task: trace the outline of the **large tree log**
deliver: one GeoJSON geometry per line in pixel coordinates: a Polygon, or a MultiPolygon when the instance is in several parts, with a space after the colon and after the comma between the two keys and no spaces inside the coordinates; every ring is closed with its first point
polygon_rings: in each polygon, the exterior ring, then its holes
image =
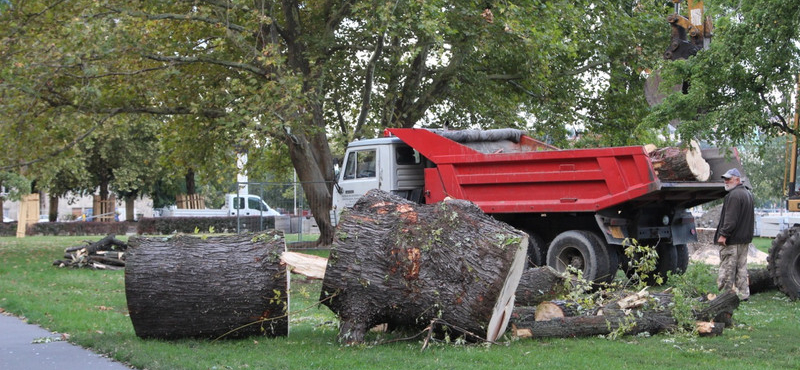
{"type": "Polygon", "coordinates": [[[252,335],[282,336],[288,334],[288,277],[285,266],[279,262],[279,255],[286,250],[282,236],[272,233],[254,235],[240,235],[203,238],[181,235],[170,238],[154,238],[132,237],[129,241],[129,255],[125,272],[125,286],[129,312],[137,337],[172,339],[188,337],[215,338],[224,335],[228,337],[242,337],[252,335]]]}
{"type": "Polygon", "coordinates": [[[561,274],[549,266],[526,269],[522,275],[515,294],[515,304],[518,306],[535,306],[543,302],[555,299],[568,293],[570,289],[570,285],[567,281],[568,277],[566,274],[561,274]]]}
{"type": "Polygon", "coordinates": [[[748,276],[749,288],[750,294],[754,294],[768,291],[777,289],[772,277],[769,272],[768,268],[759,268],[757,269],[748,269],[748,276]]]}
{"type": "Polygon", "coordinates": [[[504,332],[513,307],[514,292],[525,264],[527,241],[526,234],[488,216],[472,203],[460,200],[449,200],[431,205],[420,205],[375,189],[362,197],[351,210],[345,211],[338,226],[324,278],[321,300],[340,317],[339,340],[346,343],[363,342],[365,331],[376,325],[386,323],[392,328],[423,329],[434,319],[458,334],[470,333],[492,342],[504,332]]]}
{"type": "Polygon", "coordinates": [[[711,170],[709,164],[703,159],[701,151],[698,144],[692,140],[690,147],[686,148],[670,147],[657,149],[649,153],[652,165],[657,174],[660,179],[668,181],[706,181],[709,179],[711,170]]]}
{"type": "MultiPolygon", "coordinates": [[[[529,307],[519,307],[515,308],[511,321],[513,335],[524,338],[575,337],[601,335],[607,335],[621,328],[625,328],[625,334],[634,335],[645,332],[653,334],[677,329],[678,324],[669,308],[673,299],[671,295],[663,293],[647,294],[643,291],[621,299],[610,302],[593,314],[555,318],[542,321],[536,319],[536,310],[529,307]]],[[[696,327],[702,335],[719,335],[724,327],[730,325],[730,318],[739,301],[734,293],[725,293],[704,304],[704,308],[695,313],[696,327]],[[714,324],[706,323],[714,319],[714,324]]]]}

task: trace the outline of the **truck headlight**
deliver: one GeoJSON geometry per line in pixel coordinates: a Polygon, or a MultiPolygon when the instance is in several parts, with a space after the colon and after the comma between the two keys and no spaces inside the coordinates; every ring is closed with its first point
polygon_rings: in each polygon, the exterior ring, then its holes
{"type": "Polygon", "coordinates": [[[662,222],[664,226],[669,225],[669,220],[670,222],[669,216],[665,215],[664,215],[662,219],[662,222]]]}

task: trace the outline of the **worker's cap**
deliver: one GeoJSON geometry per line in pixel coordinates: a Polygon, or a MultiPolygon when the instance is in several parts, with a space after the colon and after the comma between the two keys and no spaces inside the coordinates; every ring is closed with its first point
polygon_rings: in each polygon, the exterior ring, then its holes
{"type": "Polygon", "coordinates": [[[738,169],[736,168],[731,168],[733,169],[729,169],[726,173],[721,176],[722,178],[729,179],[732,177],[741,177],[741,175],[738,169]]]}

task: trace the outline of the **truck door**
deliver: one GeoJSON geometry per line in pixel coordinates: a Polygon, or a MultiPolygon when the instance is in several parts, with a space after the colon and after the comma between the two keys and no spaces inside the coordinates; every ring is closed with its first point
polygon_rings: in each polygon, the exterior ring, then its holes
{"type": "Polygon", "coordinates": [[[334,195],[334,205],[338,214],[344,208],[353,206],[360,196],[372,189],[380,188],[381,183],[380,178],[382,172],[378,165],[378,149],[374,147],[372,148],[359,148],[355,150],[348,151],[343,166],[338,184],[338,188],[334,195]]]}

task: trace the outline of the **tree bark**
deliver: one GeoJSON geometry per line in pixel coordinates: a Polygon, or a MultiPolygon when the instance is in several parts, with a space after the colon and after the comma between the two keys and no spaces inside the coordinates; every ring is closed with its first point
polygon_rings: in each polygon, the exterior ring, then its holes
{"type": "MultiPolygon", "coordinates": [[[[513,307],[513,294],[525,264],[527,235],[486,215],[474,204],[461,200],[451,200],[431,205],[420,205],[378,190],[371,190],[341,217],[324,278],[321,300],[340,317],[339,341],[346,343],[363,342],[365,332],[376,325],[386,323],[392,328],[422,329],[434,320],[445,325],[456,335],[472,333],[492,342],[504,332],[513,307]]],[[[467,334],[467,339],[480,339],[467,334]]]]}
{"type": "Polygon", "coordinates": [[[769,272],[767,268],[762,268],[758,269],[748,269],[748,273],[749,285],[750,294],[754,294],[777,289],[772,277],[769,272]]]}
{"type": "MultiPolygon", "coordinates": [[[[538,315],[537,309],[529,307],[516,307],[512,316],[511,323],[513,335],[523,338],[560,338],[601,335],[607,335],[623,327],[627,336],[646,332],[651,334],[678,329],[678,324],[669,308],[674,298],[669,294],[659,293],[647,295],[647,300],[639,300],[646,295],[643,291],[611,302],[589,314],[559,317],[548,320],[537,319],[538,315]]],[[[696,327],[705,335],[719,335],[724,327],[729,325],[733,310],[739,305],[738,297],[732,293],[725,293],[706,303],[702,309],[695,313],[696,327]],[[703,323],[713,320],[713,324],[703,323]]]]}
{"type": "Polygon", "coordinates": [[[515,294],[515,304],[518,306],[535,306],[545,301],[552,300],[569,292],[569,287],[566,283],[567,277],[559,273],[554,269],[545,265],[544,267],[532,268],[525,270],[522,275],[515,294]]]}
{"type": "Polygon", "coordinates": [[[652,334],[677,329],[677,323],[668,311],[645,311],[639,316],[610,315],[580,316],[564,317],[546,321],[523,321],[516,319],[512,322],[513,334],[522,338],[565,338],[604,335],[610,334],[621,327],[633,324],[624,334],[634,335],[645,332],[652,334]]]}
{"type": "Polygon", "coordinates": [[[670,181],[707,181],[710,176],[710,166],[702,157],[701,151],[697,142],[693,142],[689,148],[670,147],[657,149],[649,153],[652,165],[658,176],[661,180],[670,181]]]}
{"type": "Polygon", "coordinates": [[[288,334],[288,279],[285,266],[280,263],[278,257],[285,249],[284,239],[273,233],[255,235],[241,235],[203,238],[181,235],[169,239],[133,237],[128,241],[130,246],[125,275],[125,284],[129,313],[137,336],[144,338],[173,339],[191,337],[217,338],[221,336],[236,338],[253,335],[284,336],[288,334]]]}

